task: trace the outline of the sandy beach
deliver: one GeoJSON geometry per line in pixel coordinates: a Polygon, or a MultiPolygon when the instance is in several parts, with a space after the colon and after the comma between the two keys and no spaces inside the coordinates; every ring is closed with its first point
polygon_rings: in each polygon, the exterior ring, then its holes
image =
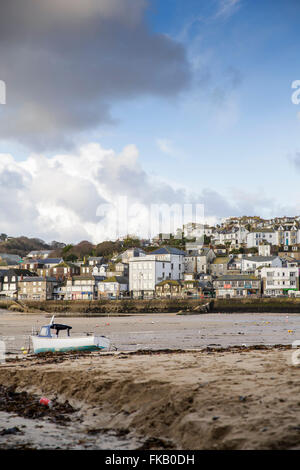
{"type": "MultiPolygon", "coordinates": [[[[117,352],[42,356],[24,355],[15,360],[11,354],[0,367],[0,385],[11,388],[11,401],[19,399],[17,394],[25,390],[32,404],[44,395],[60,404],[67,400],[75,410],[63,426],[57,419],[57,412],[51,422],[51,415],[28,417],[28,408],[13,407],[14,412],[0,411],[0,448],[52,448],[165,449],[300,449],[300,401],[298,395],[300,380],[300,368],[291,364],[291,343],[300,337],[300,316],[279,314],[250,314],[177,316],[172,314],[155,314],[105,318],[57,318],[57,321],[72,324],[74,334],[94,331],[108,336],[118,348],[117,352]],[[18,428],[12,435],[4,430],[18,428]]],[[[29,335],[32,325],[48,323],[49,318],[5,313],[0,314],[0,334],[11,338],[15,335],[16,340],[10,340],[15,351],[29,335]]]]}

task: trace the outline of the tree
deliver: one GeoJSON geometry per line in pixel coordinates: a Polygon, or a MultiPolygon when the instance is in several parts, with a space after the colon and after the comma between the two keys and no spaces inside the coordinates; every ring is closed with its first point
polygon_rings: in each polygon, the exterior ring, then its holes
{"type": "Polygon", "coordinates": [[[67,251],[70,251],[73,247],[73,245],[71,244],[67,244],[62,250],[62,254],[65,254],[69,252],[67,251]]]}
{"type": "Polygon", "coordinates": [[[96,256],[100,256],[107,257],[112,255],[117,252],[118,253],[120,253],[123,249],[122,244],[119,242],[105,241],[96,246],[95,249],[96,256]]]}
{"type": "Polygon", "coordinates": [[[124,249],[127,249],[136,247],[140,247],[141,245],[140,239],[128,236],[124,239],[123,244],[124,249]]]}
{"type": "Polygon", "coordinates": [[[67,255],[64,259],[66,260],[64,261],[70,262],[74,262],[78,260],[78,257],[74,254],[70,253],[72,254],[67,255]]]}

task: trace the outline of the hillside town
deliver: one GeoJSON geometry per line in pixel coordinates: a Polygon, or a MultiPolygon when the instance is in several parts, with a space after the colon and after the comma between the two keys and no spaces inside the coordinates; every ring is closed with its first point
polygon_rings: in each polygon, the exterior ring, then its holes
{"type": "Polygon", "coordinates": [[[0,253],[0,299],[6,299],[38,301],[55,300],[92,300],[129,298],[138,299],[167,298],[201,298],[205,297],[226,298],[248,298],[290,296],[299,296],[300,244],[300,217],[284,217],[267,220],[257,217],[230,217],[216,226],[191,223],[185,225],[174,234],[159,235],[151,240],[139,240],[139,246],[126,247],[119,240],[119,250],[110,256],[85,256],[81,259],[64,256],[52,256],[58,252],[52,249],[30,251],[24,256],[12,253],[0,253]]]}

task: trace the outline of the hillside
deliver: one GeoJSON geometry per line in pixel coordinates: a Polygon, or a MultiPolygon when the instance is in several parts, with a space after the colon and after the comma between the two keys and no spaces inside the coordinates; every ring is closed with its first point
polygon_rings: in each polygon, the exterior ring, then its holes
{"type": "Polygon", "coordinates": [[[52,248],[42,240],[35,238],[28,238],[24,236],[13,238],[6,241],[0,241],[0,253],[7,253],[16,254],[23,257],[29,252],[33,250],[44,250],[52,248]]]}

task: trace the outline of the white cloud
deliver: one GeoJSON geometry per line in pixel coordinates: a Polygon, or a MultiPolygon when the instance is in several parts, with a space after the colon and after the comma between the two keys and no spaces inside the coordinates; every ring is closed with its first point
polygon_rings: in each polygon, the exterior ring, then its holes
{"type": "Polygon", "coordinates": [[[176,187],[170,182],[149,176],[140,165],[138,148],[134,145],[128,145],[118,154],[112,149],[106,149],[93,142],[80,148],[77,152],[47,158],[40,154],[31,154],[23,161],[18,161],[10,154],[0,154],[0,211],[1,231],[12,236],[24,235],[42,238],[47,241],[55,239],[67,242],[78,242],[86,238],[95,243],[129,233],[133,233],[140,236],[147,236],[149,230],[154,235],[150,210],[152,205],[178,205],[182,208],[184,204],[204,204],[204,217],[210,223],[218,218],[232,215],[259,214],[266,210],[280,216],[280,206],[260,191],[254,194],[249,194],[237,189],[233,189],[229,198],[210,188],[199,188],[198,194],[193,194],[183,187],[176,187]]]}
{"type": "Polygon", "coordinates": [[[105,210],[108,204],[118,206],[119,201],[126,197],[130,215],[129,232],[141,233],[148,220],[146,208],[155,203],[182,203],[186,197],[183,189],[175,189],[168,184],[149,177],[140,166],[138,150],[135,145],[128,145],[118,154],[110,149],[104,149],[99,144],[91,143],[82,147],[75,153],[54,156],[48,159],[41,154],[31,154],[22,162],[15,160],[12,155],[0,154],[0,210],[1,230],[12,235],[24,234],[31,236],[38,236],[47,240],[51,238],[75,242],[84,239],[89,239],[95,243],[105,239],[113,238],[116,220],[124,220],[120,230],[125,229],[126,221],[121,213],[117,214],[111,205],[109,212],[105,210]]]}
{"type": "Polygon", "coordinates": [[[216,18],[223,17],[221,18],[226,18],[230,16],[235,13],[240,6],[241,4],[241,0],[220,0],[219,6],[215,16],[216,18]]]}

